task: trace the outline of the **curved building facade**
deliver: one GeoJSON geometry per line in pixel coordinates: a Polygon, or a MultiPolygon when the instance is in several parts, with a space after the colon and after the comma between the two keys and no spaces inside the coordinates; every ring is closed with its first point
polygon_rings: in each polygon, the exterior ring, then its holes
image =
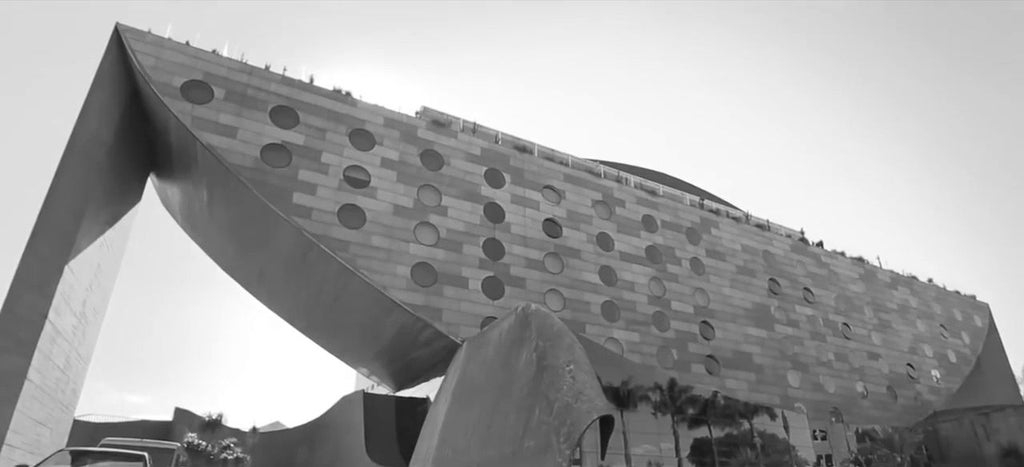
{"type": "MultiPolygon", "coordinates": [[[[983,302],[805,244],[797,232],[748,215],[722,199],[678,179],[623,164],[603,164],[574,157],[432,109],[409,116],[259,68],[134,29],[118,25],[0,316],[0,350],[3,356],[44,353],[61,345],[42,338],[55,310],[63,268],[129,213],[149,175],[166,209],[213,260],[270,309],[357,371],[394,390],[409,387],[442,374],[461,343],[522,301],[543,305],[580,335],[640,366],[652,367],[702,389],[805,414],[811,427],[831,423],[840,412],[845,424],[907,426],[940,409],[1022,403],[989,308],[983,302]],[[33,250],[57,243],[68,253],[58,257],[33,250]],[[26,321],[34,332],[9,345],[26,321]],[[35,255],[44,255],[49,269],[40,273],[35,255]],[[86,176],[106,164],[98,183],[86,176]],[[77,208],[80,219],[59,218],[77,208]],[[72,164],[94,167],[78,173],[72,164]],[[117,126],[106,115],[123,117],[117,126]]],[[[78,391],[53,392],[25,399],[39,355],[0,366],[0,432],[6,459],[32,450],[16,414],[33,410],[32,400],[55,400],[73,409],[78,391]]],[[[87,327],[98,325],[105,301],[94,312],[66,318],[87,327]]],[[[68,366],[78,371],[88,364],[88,350],[68,366]]],[[[64,375],[79,386],[84,370],[64,375]]]]}

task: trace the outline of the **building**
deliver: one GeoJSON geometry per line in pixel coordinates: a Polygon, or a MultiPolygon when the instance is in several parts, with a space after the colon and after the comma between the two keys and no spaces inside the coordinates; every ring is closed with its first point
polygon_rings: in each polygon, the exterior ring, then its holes
{"type": "MultiPolygon", "coordinates": [[[[852,426],[910,426],[936,412],[1022,403],[989,307],[976,299],[810,245],[798,231],[758,218],[695,186],[654,170],[578,158],[427,107],[413,117],[208,51],[119,25],[115,30],[61,162],[0,315],[0,404],[1,464],[34,459],[64,442],[135,207],[148,177],[173,218],[220,267],[286,321],[383,388],[400,391],[443,375],[462,343],[524,301],[545,307],[585,340],[592,360],[616,358],[708,390],[786,411],[793,426],[802,426],[805,457],[844,459],[856,442],[852,426]]],[[[663,460],[672,443],[662,422],[637,413],[638,454],[663,460]]]]}

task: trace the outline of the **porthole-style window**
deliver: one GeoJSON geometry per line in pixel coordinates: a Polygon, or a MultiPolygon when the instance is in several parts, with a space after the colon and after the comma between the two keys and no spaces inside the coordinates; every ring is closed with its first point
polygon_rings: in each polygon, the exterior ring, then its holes
{"type": "Polygon", "coordinates": [[[435,285],[438,279],[438,274],[435,268],[430,263],[424,262],[417,262],[410,268],[410,274],[412,281],[421,287],[426,288],[435,285]]]}
{"type": "Polygon", "coordinates": [[[649,214],[644,214],[641,218],[641,223],[644,230],[650,233],[656,233],[659,229],[659,225],[657,219],[653,216],[649,214]]]}
{"type": "Polygon", "coordinates": [[[544,200],[553,205],[557,205],[561,203],[562,199],[561,191],[551,185],[547,185],[542,188],[541,193],[544,200]]]}
{"type": "Polygon", "coordinates": [[[487,316],[481,320],[480,326],[480,330],[482,330],[492,323],[497,320],[497,318],[493,316],[487,316]]]}
{"type": "Polygon", "coordinates": [[[911,380],[918,380],[918,375],[916,367],[911,363],[907,363],[905,367],[907,377],[911,380]]]}
{"type": "Polygon", "coordinates": [[[868,388],[865,383],[861,381],[857,381],[855,385],[855,389],[862,399],[868,398],[869,394],[868,388]]]}
{"type": "Polygon", "coordinates": [[[777,259],[776,255],[772,252],[768,250],[762,250],[762,258],[765,264],[770,267],[774,267],[777,266],[777,259]]]}
{"type": "Polygon", "coordinates": [[[713,355],[705,355],[704,365],[706,372],[710,375],[719,375],[721,370],[721,365],[719,360],[713,355]]]}
{"type": "Polygon", "coordinates": [[[648,284],[651,295],[657,298],[661,298],[666,295],[667,291],[666,287],[664,283],[660,278],[656,277],[650,277],[648,284]]]}
{"type": "Polygon", "coordinates": [[[363,189],[370,185],[371,181],[371,175],[364,167],[357,165],[350,165],[343,170],[343,180],[351,187],[357,189],[363,189]]]}
{"type": "Polygon", "coordinates": [[[932,369],[931,372],[931,376],[934,383],[938,385],[941,385],[941,374],[938,369],[932,369]]]}
{"type": "Polygon", "coordinates": [[[800,388],[801,384],[801,373],[796,370],[791,369],[787,371],[787,381],[790,386],[794,388],[800,388]]]}
{"type": "Polygon", "coordinates": [[[608,252],[612,252],[615,248],[615,242],[613,238],[609,233],[603,231],[596,234],[596,242],[599,248],[603,251],[608,252]]]}
{"type": "Polygon", "coordinates": [[[611,206],[606,202],[602,200],[597,200],[593,202],[593,208],[595,215],[599,218],[603,220],[609,220],[613,213],[611,206]]]}
{"type": "Polygon", "coordinates": [[[702,320],[699,324],[699,335],[705,340],[709,342],[714,340],[716,336],[716,331],[714,327],[710,322],[706,320],[702,320]]]}
{"type": "Polygon", "coordinates": [[[621,311],[617,303],[611,300],[605,300],[600,306],[601,315],[607,322],[612,323],[618,322],[621,315],[621,311]]]}
{"type": "Polygon", "coordinates": [[[898,393],[894,386],[890,385],[886,385],[886,391],[889,397],[892,401],[893,402],[898,402],[898,393]]]}
{"type": "Polygon", "coordinates": [[[947,356],[950,362],[952,363],[956,363],[957,359],[955,351],[951,349],[947,349],[947,356]]]}
{"type": "Polygon", "coordinates": [[[664,260],[663,254],[659,248],[655,245],[650,245],[645,248],[645,255],[648,261],[653,264],[657,265],[661,264],[664,260]]]}
{"type": "Polygon", "coordinates": [[[428,246],[433,246],[437,244],[439,240],[439,232],[436,226],[429,222],[424,221],[416,224],[413,229],[414,237],[419,243],[428,246]]]}
{"type": "Polygon", "coordinates": [[[481,289],[484,295],[489,299],[493,301],[501,300],[505,294],[505,286],[502,280],[495,276],[492,275],[485,278],[481,281],[481,289]]]}
{"type": "Polygon", "coordinates": [[[505,220],[505,210],[497,203],[492,201],[485,204],[483,210],[485,218],[493,224],[502,224],[505,220]]]}
{"type": "Polygon", "coordinates": [[[566,302],[563,293],[557,289],[551,288],[546,291],[544,295],[544,304],[553,312],[559,312],[565,309],[566,302]]]}
{"type": "Polygon", "coordinates": [[[421,165],[429,171],[436,172],[441,170],[445,165],[444,157],[437,151],[433,149],[426,149],[419,154],[421,165]]]}
{"type": "Polygon", "coordinates": [[[506,253],[505,247],[501,241],[494,237],[490,237],[484,240],[481,247],[485,256],[492,261],[497,262],[503,259],[506,253]]]}
{"type": "Polygon", "coordinates": [[[214,92],[211,86],[206,82],[196,79],[191,79],[182,83],[179,89],[181,96],[188,102],[195,105],[204,105],[210,102],[214,99],[214,92]]]}
{"type": "Polygon", "coordinates": [[[283,105],[274,105],[269,112],[269,118],[273,124],[279,128],[286,130],[290,130],[298,126],[300,122],[299,115],[295,109],[289,106],[283,105]]]}
{"type": "Polygon", "coordinates": [[[774,295],[780,295],[782,291],[782,287],[780,282],[774,278],[768,278],[768,291],[774,295]]]}
{"type": "Polygon", "coordinates": [[[966,331],[961,331],[961,337],[965,345],[970,345],[971,343],[971,339],[969,335],[966,331]]]}
{"type": "Polygon", "coordinates": [[[706,268],[704,262],[700,258],[696,257],[691,257],[689,261],[689,266],[691,270],[695,275],[699,276],[703,276],[706,272],[706,268]]]}
{"type": "Polygon", "coordinates": [[[653,327],[660,332],[668,332],[671,327],[670,319],[666,313],[660,310],[657,310],[651,314],[651,322],[653,327]]]}
{"type": "Polygon", "coordinates": [[[350,144],[356,149],[363,152],[368,152],[374,149],[377,144],[375,136],[369,131],[362,128],[358,128],[350,131],[348,137],[350,144]]]}
{"type": "Polygon", "coordinates": [[[611,287],[617,285],[618,278],[615,270],[611,266],[603,265],[599,267],[598,274],[599,278],[604,285],[611,287]]]}
{"type": "Polygon", "coordinates": [[[499,169],[493,168],[489,168],[484,171],[484,177],[486,184],[492,188],[496,189],[500,189],[504,187],[506,183],[505,175],[499,169]]]}
{"type": "Polygon", "coordinates": [[[805,286],[802,290],[803,297],[805,301],[809,304],[813,304],[817,301],[813,290],[805,286]]]}
{"type": "Polygon", "coordinates": [[[675,363],[676,358],[674,352],[669,347],[665,346],[659,346],[656,352],[656,359],[659,365],[660,366],[665,369],[674,369],[675,363]]]}
{"type": "Polygon", "coordinates": [[[710,304],[710,295],[705,289],[701,288],[696,288],[692,294],[694,300],[694,304],[697,306],[707,308],[710,304]]]}
{"type": "Polygon", "coordinates": [[[442,201],[442,194],[438,188],[429,184],[422,184],[417,190],[417,199],[423,204],[430,207],[436,207],[440,205],[442,201]]]}
{"type": "Polygon", "coordinates": [[[546,270],[552,274],[559,274],[563,272],[565,266],[563,258],[557,252],[548,252],[543,257],[543,263],[546,270]]]}
{"type": "Polygon", "coordinates": [[[934,353],[933,349],[930,345],[926,343],[922,343],[921,345],[922,349],[926,356],[931,357],[933,357],[934,353]]]}
{"type": "Polygon", "coordinates": [[[268,143],[261,148],[260,153],[260,158],[263,163],[272,168],[284,168],[289,166],[292,161],[292,153],[287,147],[279,143],[268,143]]]}
{"type": "Polygon", "coordinates": [[[603,346],[618,355],[624,355],[624,347],[622,343],[617,339],[613,337],[609,337],[604,340],[603,346]]]}
{"type": "Polygon", "coordinates": [[[542,221],[542,229],[545,234],[552,239],[557,239],[563,236],[563,230],[561,225],[556,219],[548,217],[542,221]]]}
{"type": "Polygon", "coordinates": [[[840,326],[840,330],[841,334],[844,338],[849,340],[852,339],[853,334],[853,330],[851,326],[847,323],[843,322],[840,326]]]}
{"type": "Polygon", "coordinates": [[[337,217],[340,223],[345,227],[349,229],[356,230],[362,228],[365,224],[367,219],[365,211],[355,204],[344,204],[337,210],[337,217]]]}
{"type": "Polygon", "coordinates": [[[944,324],[940,324],[939,326],[939,330],[940,336],[944,339],[949,339],[950,334],[948,329],[944,324]]]}
{"type": "Polygon", "coordinates": [[[685,235],[689,243],[694,246],[698,246],[702,240],[702,234],[696,229],[692,227],[685,228],[685,235]]]}

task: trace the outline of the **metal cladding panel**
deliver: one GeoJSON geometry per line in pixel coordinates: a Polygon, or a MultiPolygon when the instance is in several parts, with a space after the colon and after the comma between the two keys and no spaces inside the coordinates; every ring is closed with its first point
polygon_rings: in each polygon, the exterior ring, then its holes
{"type": "MultiPolygon", "coordinates": [[[[379,288],[452,336],[467,338],[521,301],[547,305],[573,330],[639,363],[658,367],[694,386],[781,408],[806,407],[812,420],[826,420],[831,407],[839,408],[851,424],[908,425],[943,406],[965,379],[985,340],[991,317],[985,303],[762,230],[753,225],[589,173],[593,166],[558,163],[472,129],[477,127],[400,114],[273,72],[135,30],[125,29],[126,40],[159,97],[217,159],[271,208],[379,288]],[[212,100],[200,106],[187,102],[181,90],[190,79],[208,84],[212,100]]],[[[408,343],[396,340],[391,344],[409,350],[408,343]]]]}

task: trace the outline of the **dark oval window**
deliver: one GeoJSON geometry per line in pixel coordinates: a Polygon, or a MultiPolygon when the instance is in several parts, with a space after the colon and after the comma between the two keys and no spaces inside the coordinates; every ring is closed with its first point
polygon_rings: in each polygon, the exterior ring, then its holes
{"type": "Polygon", "coordinates": [[[621,315],[621,311],[617,303],[611,300],[605,300],[600,306],[602,316],[607,322],[612,323],[618,322],[621,315]]]}
{"type": "Polygon", "coordinates": [[[780,282],[774,278],[768,278],[768,290],[774,295],[780,295],[782,291],[782,287],[780,282]]]}
{"type": "Polygon", "coordinates": [[[440,171],[445,165],[444,157],[437,151],[433,149],[427,149],[422,151],[419,156],[422,166],[428,170],[433,172],[440,171]]]}
{"type": "Polygon", "coordinates": [[[606,265],[601,265],[598,270],[599,278],[604,285],[611,287],[616,285],[618,280],[617,274],[615,270],[611,267],[606,265]]]}
{"type": "Polygon", "coordinates": [[[497,318],[493,316],[487,316],[481,320],[480,326],[480,330],[483,330],[492,323],[497,320],[497,318]]]}
{"type": "Polygon", "coordinates": [[[263,146],[260,151],[260,158],[263,163],[272,168],[286,168],[292,163],[292,153],[287,147],[279,143],[270,143],[263,146]]]}
{"type": "Polygon", "coordinates": [[[560,204],[562,200],[562,195],[560,191],[556,188],[550,185],[547,185],[542,188],[541,192],[543,199],[544,199],[551,204],[556,205],[560,204]]]}
{"type": "Polygon", "coordinates": [[[675,365],[675,356],[673,351],[669,347],[663,346],[659,346],[656,352],[656,359],[659,365],[660,366],[665,369],[673,369],[675,365]]]}
{"type": "Polygon", "coordinates": [[[659,230],[659,226],[658,222],[655,217],[649,214],[644,214],[641,218],[642,227],[646,231],[650,233],[655,233],[659,230]]]}
{"type": "Polygon", "coordinates": [[[898,402],[898,393],[896,389],[891,385],[887,385],[886,388],[887,393],[890,399],[894,402],[898,402]]]}
{"type": "Polygon", "coordinates": [[[300,121],[299,115],[294,108],[284,105],[274,105],[269,112],[269,117],[272,123],[279,128],[287,130],[290,130],[299,125],[300,121]]]}
{"type": "Polygon", "coordinates": [[[714,327],[710,322],[706,320],[702,320],[699,324],[699,333],[702,338],[710,342],[715,339],[716,335],[716,331],[714,327]]]}
{"type": "Polygon", "coordinates": [[[856,390],[860,397],[864,399],[868,398],[869,394],[868,388],[865,383],[861,381],[857,381],[855,385],[856,390]]]}
{"type": "Polygon", "coordinates": [[[545,234],[552,239],[557,239],[563,236],[563,230],[561,225],[556,219],[552,218],[547,218],[542,221],[542,229],[545,234]]]}
{"type": "Polygon", "coordinates": [[[615,242],[612,236],[606,232],[602,231],[596,235],[596,242],[598,246],[602,251],[609,252],[613,251],[615,248],[615,242]]]}
{"type": "Polygon", "coordinates": [[[214,97],[214,92],[211,86],[206,82],[196,79],[191,79],[182,83],[179,89],[181,96],[189,103],[197,105],[204,105],[212,101],[214,97]]]}
{"type": "Polygon", "coordinates": [[[705,368],[706,372],[710,375],[716,375],[720,374],[721,369],[721,365],[718,359],[714,356],[709,354],[705,356],[704,363],[705,368]]]}
{"type": "Polygon", "coordinates": [[[918,374],[915,366],[911,363],[907,363],[906,366],[906,373],[909,379],[912,380],[917,380],[918,378],[918,374]]]}
{"type": "Polygon", "coordinates": [[[487,168],[484,173],[484,179],[488,186],[495,189],[500,189],[504,187],[506,183],[505,175],[498,169],[494,168],[487,168]]]}
{"type": "Polygon", "coordinates": [[[706,268],[704,262],[700,258],[696,257],[692,257],[689,261],[689,266],[692,272],[698,276],[702,276],[706,273],[706,268]]]}
{"type": "Polygon", "coordinates": [[[365,212],[362,208],[354,204],[344,204],[337,210],[337,217],[340,223],[346,228],[354,230],[362,228],[365,224],[367,219],[365,212]]]}
{"type": "Polygon", "coordinates": [[[371,175],[364,167],[357,165],[350,165],[343,170],[343,178],[346,183],[353,188],[358,189],[366,188],[371,182],[371,175]]]}
{"type": "Polygon", "coordinates": [[[350,144],[356,149],[363,152],[367,152],[373,150],[377,144],[375,136],[368,130],[361,128],[350,130],[348,137],[350,144]]]}
{"type": "Polygon", "coordinates": [[[412,281],[421,287],[426,288],[435,285],[438,279],[438,274],[435,268],[430,263],[424,262],[417,262],[410,268],[410,274],[412,281]]]}
{"type": "Polygon", "coordinates": [[[813,290],[805,286],[802,291],[804,300],[809,304],[813,304],[817,301],[813,290]]]}
{"type": "Polygon", "coordinates": [[[662,263],[664,259],[663,255],[660,249],[655,245],[650,245],[645,248],[645,255],[648,261],[653,264],[657,265],[662,263]]]}
{"type": "Polygon", "coordinates": [[[492,201],[485,204],[483,210],[485,218],[493,224],[500,224],[504,222],[505,218],[505,210],[497,203],[492,201]]]}
{"type": "Polygon", "coordinates": [[[701,288],[696,288],[693,293],[694,303],[696,306],[707,308],[710,304],[710,298],[709,294],[705,289],[701,288]]]}
{"type": "Polygon", "coordinates": [[[493,301],[501,300],[505,294],[505,286],[502,280],[495,276],[491,275],[483,279],[481,283],[481,289],[484,295],[489,299],[493,301]]]}
{"type": "Polygon", "coordinates": [[[649,281],[648,285],[649,287],[649,291],[653,297],[661,298],[665,296],[667,292],[666,287],[664,283],[660,278],[656,277],[652,277],[649,281]]]}
{"type": "Polygon", "coordinates": [[[556,312],[564,310],[565,306],[565,298],[561,291],[552,287],[546,291],[544,295],[544,300],[545,304],[551,311],[556,312]]]}
{"type": "Polygon", "coordinates": [[[669,318],[667,314],[660,310],[656,310],[651,317],[651,322],[654,328],[660,332],[668,332],[671,326],[669,318]]]}
{"type": "Polygon", "coordinates": [[[442,201],[442,195],[439,189],[432,185],[428,184],[424,184],[419,187],[417,191],[417,197],[422,204],[431,207],[435,207],[440,205],[442,201]]]}
{"type": "Polygon", "coordinates": [[[613,337],[605,338],[604,347],[608,349],[614,353],[618,355],[624,355],[624,347],[622,343],[617,339],[613,337]]]}
{"type": "Polygon", "coordinates": [[[546,270],[552,274],[561,274],[564,270],[564,260],[557,252],[548,252],[543,257],[543,263],[546,270]]]}
{"type": "Polygon", "coordinates": [[[485,256],[492,261],[497,262],[503,259],[506,253],[505,247],[501,241],[493,237],[491,237],[484,240],[482,244],[482,249],[485,256]]]}
{"type": "Polygon", "coordinates": [[[420,243],[427,246],[433,246],[437,244],[439,240],[439,232],[436,226],[429,222],[424,221],[416,224],[413,231],[415,239],[420,243]]]}
{"type": "Polygon", "coordinates": [[[950,334],[948,329],[944,324],[940,324],[939,326],[940,336],[944,339],[949,339],[950,334]]]}
{"type": "Polygon", "coordinates": [[[702,234],[696,229],[692,227],[688,227],[685,231],[685,235],[689,243],[694,246],[698,246],[702,240],[702,234]]]}
{"type": "Polygon", "coordinates": [[[840,326],[840,330],[843,337],[849,340],[852,339],[853,334],[853,330],[850,324],[843,322],[840,326]]]}
{"type": "Polygon", "coordinates": [[[593,202],[593,208],[596,216],[601,219],[605,220],[609,220],[613,213],[611,206],[606,202],[602,200],[597,200],[593,202]]]}

